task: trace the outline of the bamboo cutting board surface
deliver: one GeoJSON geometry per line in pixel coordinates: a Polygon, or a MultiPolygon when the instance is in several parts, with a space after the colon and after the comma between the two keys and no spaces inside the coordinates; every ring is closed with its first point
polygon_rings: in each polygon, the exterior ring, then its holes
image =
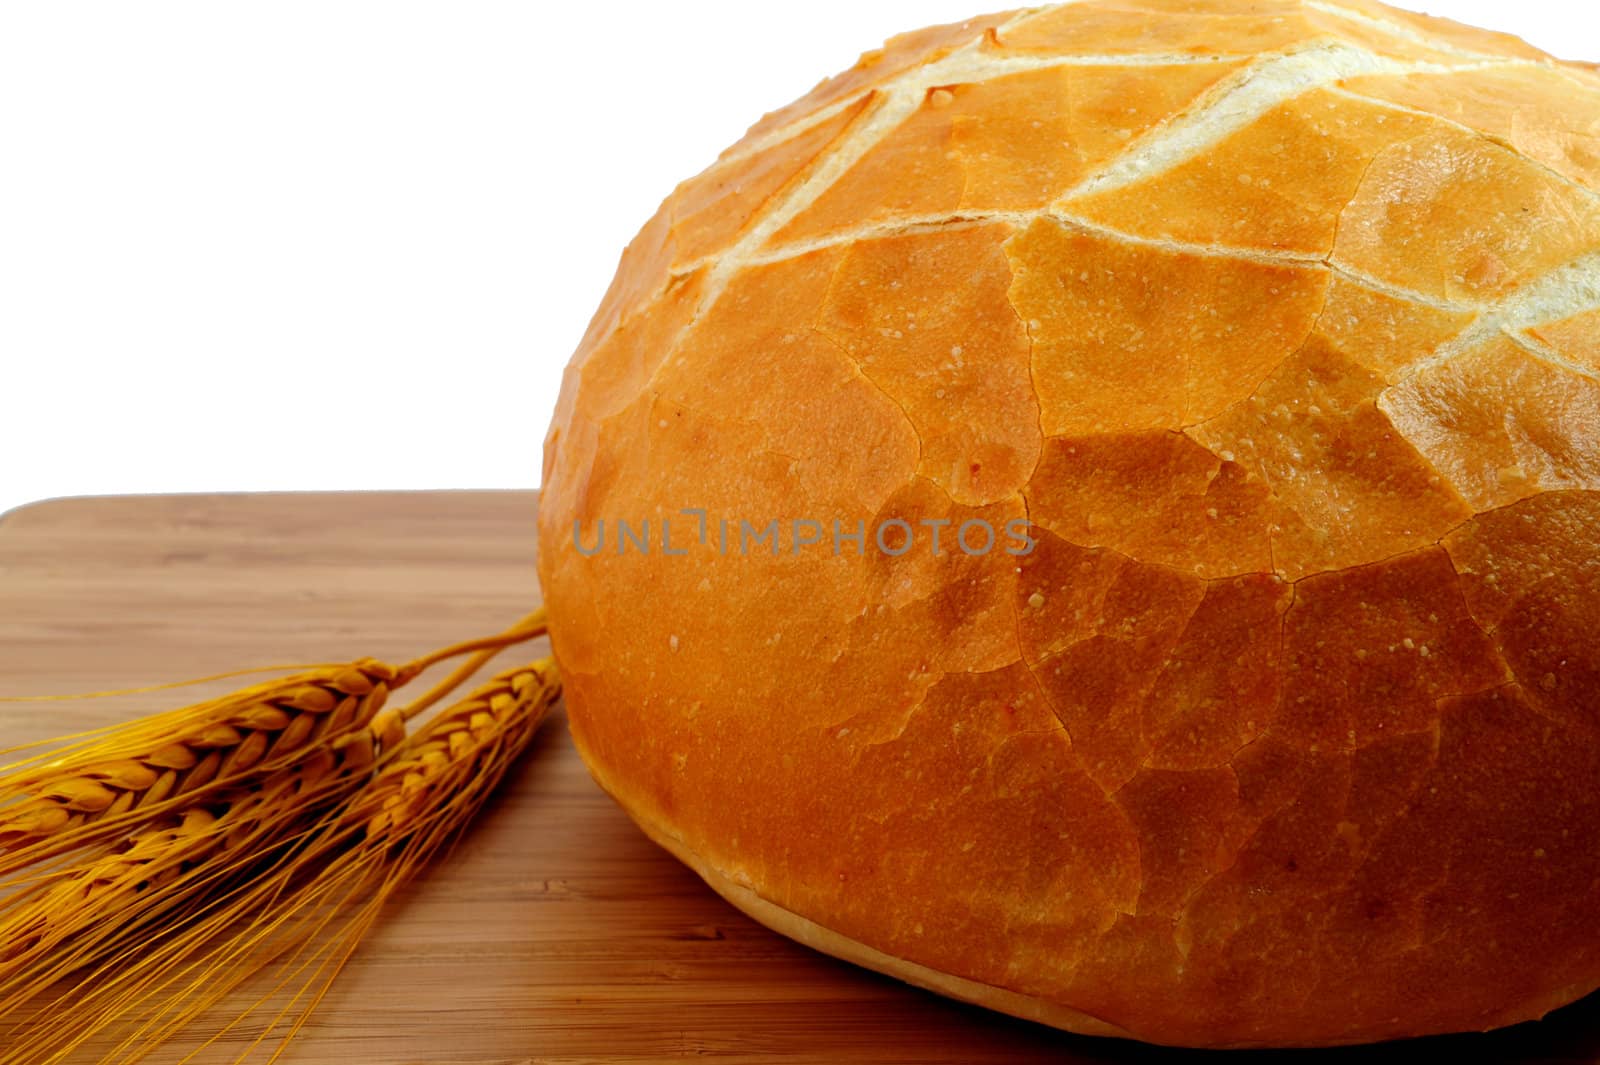
{"type": "MultiPolygon", "coordinates": [[[[285,1060],[300,1065],[489,1064],[669,1060],[951,1063],[1198,1063],[1216,1056],[1074,1037],[943,1000],[811,952],[769,932],[735,911],[644,837],[590,780],[558,714],[458,851],[421,878],[386,914],[285,1060]]],[[[36,505],[0,518],[0,695],[31,695],[141,686],[247,666],[376,656],[394,662],[459,639],[495,631],[537,606],[532,493],[437,493],[80,498],[36,505]]],[[[1252,1064],[1307,1060],[1335,1065],[1414,1061],[1421,1054],[1456,1060],[1600,1062],[1600,1004],[1592,997],[1537,1024],[1497,1033],[1342,1051],[1250,1055],[1252,1064]]],[[[83,702],[0,704],[0,744],[17,743],[104,724],[225,690],[214,685],[188,691],[83,702]]],[[[232,1061],[242,1044],[231,1035],[195,1060],[232,1061]]]]}

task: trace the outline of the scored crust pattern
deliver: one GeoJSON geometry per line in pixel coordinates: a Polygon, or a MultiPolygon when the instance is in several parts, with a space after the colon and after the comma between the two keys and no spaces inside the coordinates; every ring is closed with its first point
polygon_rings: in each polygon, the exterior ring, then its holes
{"type": "Polygon", "coordinates": [[[1502,1024],[1537,1015],[1600,984],[1600,804],[1591,785],[1600,763],[1600,355],[1600,78],[1508,39],[1365,2],[1087,0],[910,34],[757,126],[708,171],[679,187],[632,245],[567,374],[546,451],[540,566],[580,748],[628,810],[745,889],[877,952],[1088,1014],[1152,1041],[1206,1044],[1342,1042],[1502,1024]],[[571,548],[572,523],[667,518],[690,506],[735,519],[1031,520],[1040,543],[1031,555],[582,557],[571,548]]]}

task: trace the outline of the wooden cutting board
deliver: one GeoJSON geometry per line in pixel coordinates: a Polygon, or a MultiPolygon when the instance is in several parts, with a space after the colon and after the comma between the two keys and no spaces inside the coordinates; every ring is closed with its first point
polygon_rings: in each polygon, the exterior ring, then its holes
{"type": "MultiPolygon", "coordinates": [[[[558,715],[461,847],[394,904],[285,1060],[303,1065],[647,1061],[705,1057],[721,1061],[1181,1063],[1214,1060],[1208,1055],[1074,1037],[946,1001],[800,948],[744,918],[646,839],[590,780],[558,715]]],[[[29,695],[139,686],[252,665],[375,656],[394,661],[508,624],[537,605],[533,493],[431,492],[72,499],[26,507],[0,519],[0,695],[29,695]]],[[[1600,1004],[1592,997],[1539,1023],[1497,1033],[1344,1051],[1250,1055],[1251,1064],[1307,1059],[1335,1064],[1414,1061],[1420,1053],[1467,1060],[1590,1062],[1600,1060],[1600,1004]]],[[[0,744],[18,743],[107,723],[223,690],[215,685],[181,693],[77,702],[0,704],[0,744]]],[[[231,1061],[240,1044],[231,1037],[196,1060],[231,1061]]]]}

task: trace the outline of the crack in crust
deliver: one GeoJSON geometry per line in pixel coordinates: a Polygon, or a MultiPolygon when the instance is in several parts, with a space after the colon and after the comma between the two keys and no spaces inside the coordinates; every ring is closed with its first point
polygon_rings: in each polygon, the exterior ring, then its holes
{"type": "MultiPolygon", "coordinates": [[[[1060,201],[1150,177],[1203,151],[1281,103],[1356,74],[1466,71],[1540,64],[1525,60],[1465,53],[1474,62],[1455,67],[1423,62],[1399,62],[1342,41],[1266,55],[1206,95],[1197,111],[1183,113],[1161,124],[1143,142],[1089,176],[1060,201]],[[1152,157],[1164,164],[1152,168],[1152,157]]],[[[687,334],[717,300],[731,277],[746,267],[771,260],[760,252],[769,239],[818,198],[875,146],[883,141],[913,113],[927,91],[945,83],[985,80],[1022,70],[1071,65],[1078,60],[1020,63],[984,54],[985,36],[979,35],[944,58],[909,70],[870,92],[881,101],[789,196],[768,211],[735,245],[681,271],[709,265],[711,274],[700,309],[679,336],[687,334]]],[[[827,108],[827,115],[814,115],[770,135],[780,144],[859,100],[855,96],[827,108]]],[[[960,212],[943,218],[914,220],[909,225],[937,225],[972,220],[1001,220],[998,214],[960,212]]],[[[739,154],[727,156],[716,165],[727,165],[773,145],[764,137],[739,154]]],[[[1198,253],[1251,256],[1246,250],[1193,244],[1198,253]]],[[[1040,13],[1028,11],[999,29],[999,36],[1040,13]]],[[[776,249],[769,256],[804,254],[822,243],[791,249],[776,249]]],[[[1141,239],[1100,225],[1094,229],[1133,242],[1141,239]]],[[[1023,223],[1045,212],[1012,214],[1004,219],[1023,223]]],[[[1317,5],[1345,18],[1363,18],[1333,5],[1317,5]]],[[[1380,23],[1403,40],[1416,36],[1403,28],[1380,23]]],[[[1093,225],[1059,210],[1053,215],[1077,225],[1093,225]]],[[[1260,255],[1268,261],[1303,261],[1303,257],[1260,255]]],[[[1123,63],[1147,65],[1145,57],[1120,57],[1123,63]]],[[[1309,260],[1332,270],[1331,256],[1309,260]]],[[[1405,293],[1404,298],[1426,303],[1423,294],[1405,293]]],[[[860,231],[827,244],[865,237],[860,231]]],[[[1361,280],[1359,273],[1346,271],[1353,280],[1361,280]]]]}

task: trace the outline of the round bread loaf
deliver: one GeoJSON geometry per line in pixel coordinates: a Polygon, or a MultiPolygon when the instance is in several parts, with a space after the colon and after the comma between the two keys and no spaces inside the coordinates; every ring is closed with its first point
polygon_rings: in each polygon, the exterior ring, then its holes
{"type": "Polygon", "coordinates": [[[1358,0],[1087,0],[906,34],[758,124],[708,170],[679,187],[633,243],[567,374],[545,451],[540,566],[575,739],[595,777],[648,833],[754,918],[809,945],[947,994],[1077,1031],[1196,1046],[1337,1044],[1497,1026],[1536,1017],[1600,986],[1600,76],[1508,38],[1358,0]]]}

